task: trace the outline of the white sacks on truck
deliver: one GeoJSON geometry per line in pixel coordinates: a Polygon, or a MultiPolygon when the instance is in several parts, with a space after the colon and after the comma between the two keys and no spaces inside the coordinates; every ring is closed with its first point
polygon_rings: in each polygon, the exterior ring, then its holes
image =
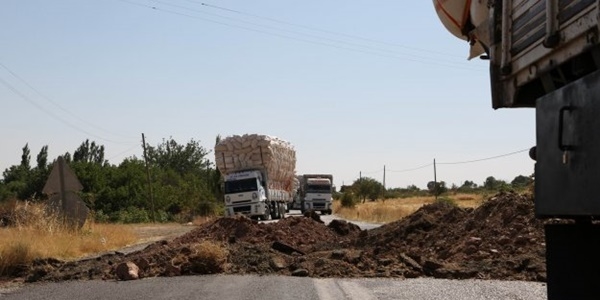
{"type": "Polygon", "coordinates": [[[215,161],[218,168],[223,175],[233,172],[245,170],[258,169],[264,170],[268,177],[268,184],[270,189],[283,190],[293,194],[297,184],[295,178],[296,156],[294,147],[288,142],[272,136],[255,134],[247,134],[243,135],[235,135],[224,138],[215,146],[215,161]]]}

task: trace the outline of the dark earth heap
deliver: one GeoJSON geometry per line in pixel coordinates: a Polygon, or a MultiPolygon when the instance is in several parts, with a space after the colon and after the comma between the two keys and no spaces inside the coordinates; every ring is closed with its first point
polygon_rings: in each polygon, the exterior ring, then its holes
{"type": "Polygon", "coordinates": [[[477,209],[464,209],[442,202],[426,205],[406,218],[368,231],[348,222],[336,220],[327,225],[321,223],[318,215],[308,214],[303,217],[291,217],[272,223],[259,223],[244,217],[220,218],[205,224],[184,235],[172,240],[155,242],[142,250],[128,254],[114,253],[80,261],[64,262],[53,259],[38,260],[15,271],[14,276],[27,282],[93,279],[124,279],[116,273],[117,266],[133,262],[139,269],[139,277],[170,276],[204,274],[271,274],[318,277],[393,277],[404,278],[427,277],[458,279],[468,278],[537,281],[546,281],[543,221],[534,218],[534,205],[532,197],[513,193],[501,193],[486,201],[477,209]]]}

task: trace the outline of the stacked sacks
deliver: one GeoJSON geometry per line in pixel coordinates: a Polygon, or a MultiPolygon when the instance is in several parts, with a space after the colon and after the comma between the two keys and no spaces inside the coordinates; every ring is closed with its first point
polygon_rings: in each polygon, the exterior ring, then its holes
{"type": "Polygon", "coordinates": [[[224,175],[237,171],[257,169],[262,169],[267,173],[269,180],[269,189],[282,190],[293,193],[297,186],[295,175],[296,157],[294,148],[290,143],[275,137],[265,135],[251,134],[237,135],[230,136],[220,141],[215,147],[215,162],[221,173],[224,175]]]}

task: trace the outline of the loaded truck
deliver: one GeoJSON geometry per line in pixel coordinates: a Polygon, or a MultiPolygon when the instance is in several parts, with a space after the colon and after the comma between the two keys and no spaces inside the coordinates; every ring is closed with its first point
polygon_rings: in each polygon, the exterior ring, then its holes
{"type": "Polygon", "coordinates": [[[219,141],[215,147],[215,161],[223,179],[224,200],[226,216],[245,215],[252,218],[265,220],[284,218],[288,207],[288,203],[292,202],[297,186],[295,175],[296,156],[293,146],[288,142],[272,136],[255,134],[246,134],[230,136],[219,141]]]}
{"type": "Polygon", "coordinates": [[[471,58],[478,56],[489,61],[490,73],[491,100],[493,109],[526,107],[535,108],[536,128],[536,144],[528,153],[535,162],[535,216],[541,219],[563,220],[563,222],[549,222],[545,227],[547,294],[549,300],[572,299],[600,299],[600,224],[596,222],[600,217],[600,198],[597,188],[600,181],[600,4],[598,0],[469,0],[451,1],[433,0],[435,9],[443,25],[454,35],[469,42],[471,58]]]}
{"type": "Polygon", "coordinates": [[[329,174],[303,174],[305,175],[298,176],[299,186],[297,194],[294,201],[294,208],[299,209],[304,213],[306,211],[318,211],[324,214],[332,214],[333,175],[329,174]]]}

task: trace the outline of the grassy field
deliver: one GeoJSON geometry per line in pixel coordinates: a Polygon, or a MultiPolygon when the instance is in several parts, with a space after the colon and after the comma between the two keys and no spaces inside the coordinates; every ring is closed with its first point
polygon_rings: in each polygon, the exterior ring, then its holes
{"type": "MultiPolygon", "coordinates": [[[[368,201],[364,203],[359,203],[353,208],[342,207],[339,201],[334,201],[334,207],[333,209],[335,214],[349,220],[377,223],[386,223],[398,220],[414,212],[424,205],[435,202],[434,196],[429,197],[417,197],[381,200],[373,201],[368,201]]],[[[454,203],[460,207],[476,207],[480,205],[484,199],[484,195],[468,194],[457,194],[443,197],[445,199],[449,199],[454,203]]]]}
{"type": "MultiPolygon", "coordinates": [[[[24,202],[22,203],[12,203],[10,209],[12,222],[11,226],[0,227],[0,276],[10,273],[18,265],[27,263],[38,258],[46,258],[50,257],[63,260],[70,260],[118,249],[135,244],[151,242],[180,235],[190,230],[197,225],[210,220],[210,218],[198,218],[191,224],[184,225],[175,223],[165,224],[112,224],[88,222],[80,229],[74,230],[63,225],[58,218],[45,214],[43,205],[24,202]]],[[[2,207],[6,211],[7,207],[2,207]]]]}

